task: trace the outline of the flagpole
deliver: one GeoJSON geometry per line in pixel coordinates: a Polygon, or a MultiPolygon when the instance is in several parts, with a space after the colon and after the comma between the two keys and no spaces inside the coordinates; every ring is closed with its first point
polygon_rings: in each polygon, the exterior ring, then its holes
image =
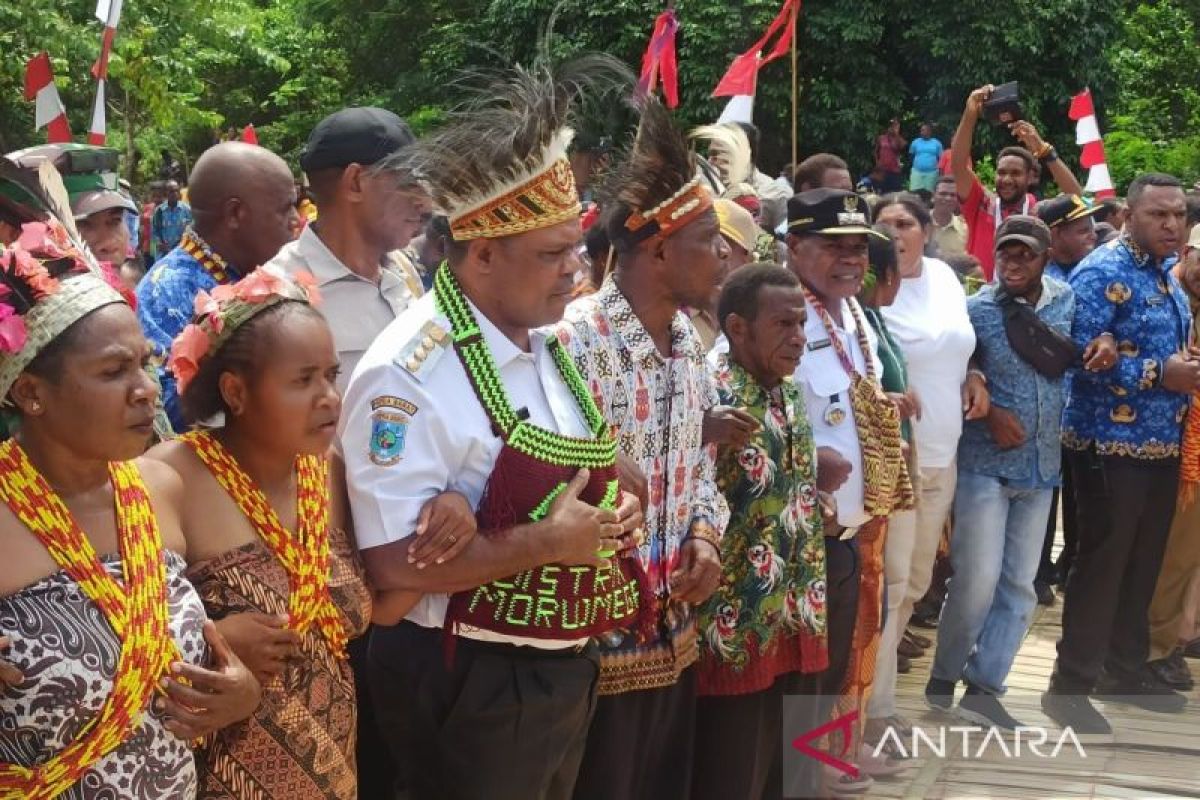
{"type": "Polygon", "coordinates": [[[798,24],[798,7],[792,12],[796,18],[792,28],[791,55],[791,161],[793,171],[797,165],[798,153],[798,24]]]}

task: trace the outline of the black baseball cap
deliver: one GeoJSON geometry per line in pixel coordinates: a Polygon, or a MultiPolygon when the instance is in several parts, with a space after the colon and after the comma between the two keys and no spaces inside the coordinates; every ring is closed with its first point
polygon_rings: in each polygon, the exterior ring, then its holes
{"type": "Polygon", "coordinates": [[[996,233],[995,247],[997,251],[1004,245],[1014,242],[1018,242],[1028,245],[1035,253],[1040,254],[1047,251],[1051,242],[1050,228],[1041,219],[1028,215],[1012,215],[1002,222],[996,233]]]}
{"type": "Polygon", "coordinates": [[[788,232],[797,235],[811,234],[832,235],[849,235],[858,234],[885,238],[871,227],[872,215],[866,199],[855,193],[839,189],[819,188],[795,194],[788,200],[788,232]]]}
{"type": "Polygon", "coordinates": [[[324,169],[342,167],[355,163],[365,166],[375,164],[415,141],[412,131],[400,117],[388,110],[376,107],[350,107],[331,114],[316,125],[300,155],[299,164],[306,173],[324,169]]]}
{"type": "Polygon", "coordinates": [[[1036,214],[1050,229],[1065,223],[1092,216],[1102,209],[1102,205],[1094,203],[1091,199],[1072,194],[1063,194],[1054,198],[1042,201],[1036,206],[1036,214]]]}

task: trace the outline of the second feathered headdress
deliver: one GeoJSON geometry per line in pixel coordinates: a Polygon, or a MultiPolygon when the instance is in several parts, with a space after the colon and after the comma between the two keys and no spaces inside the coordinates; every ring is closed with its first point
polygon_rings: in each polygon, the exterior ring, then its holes
{"type": "Polygon", "coordinates": [[[604,186],[605,205],[610,207],[607,230],[617,252],[625,252],[650,239],[668,237],[710,209],[713,204],[712,195],[702,183],[686,138],[676,127],[670,113],[656,97],[642,94],[634,99],[642,112],[637,134],[628,156],[608,176],[604,186]]]}

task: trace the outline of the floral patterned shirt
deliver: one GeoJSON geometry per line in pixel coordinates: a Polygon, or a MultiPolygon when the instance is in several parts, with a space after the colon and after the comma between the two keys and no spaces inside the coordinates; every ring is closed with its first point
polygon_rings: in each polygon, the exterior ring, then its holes
{"type": "Polygon", "coordinates": [[[695,662],[697,655],[695,619],[691,608],[679,603],[668,603],[670,574],[677,568],[682,544],[693,535],[716,542],[729,515],[714,481],[712,452],[701,444],[704,412],[716,403],[716,392],[695,330],[683,313],[677,312],[671,326],[671,356],[665,359],[610,276],[597,293],[571,302],[556,332],[575,360],[600,408],[619,440],[621,453],[638,463],[649,484],[649,508],[645,511],[647,539],[638,553],[660,602],[659,635],[652,641],[638,641],[630,632],[606,634],[602,641],[601,693],[612,694],[672,685],[683,670],[695,662]]]}
{"type": "Polygon", "coordinates": [[[772,391],[766,390],[725,353],[718,360],[716,378],[720,404],[742,408],[761,423],[759,431],[742,450],[722,449],[716,461],[717,484],[727,500],[731,516],[721,543],[723,572],[718,590],[698,611],[701,638],[698,689],[700,695],[733,695],[766,690],[781,674],[819,671],[827,667],[825,550],[822,520],[816,491],[815,446],[802,395],[789,378],[772,391]]]}
{"type": "Polygon", "coordinates": [[[1171,269],[1175,259],[1156,260],[1142,251],[1126,234],[1094,251],[1069,274],[1069,281],[1076,297],[1072,335],[1080,349],[1102,333],[1111,333],[1117,341],[1118,363],[1111,370],[1093,373],[1077,367],[1067,373],[1067,397],[1062,426],[1063,444],[1079,451],[1094,446],[1098,454],[1148,460],[1179,458],[1182,425],[1189,405],[1189,395],[1164,389],[1161,382],[1169,356],[1186,349],[1191,318],[1188,301],[1171,269]]]}

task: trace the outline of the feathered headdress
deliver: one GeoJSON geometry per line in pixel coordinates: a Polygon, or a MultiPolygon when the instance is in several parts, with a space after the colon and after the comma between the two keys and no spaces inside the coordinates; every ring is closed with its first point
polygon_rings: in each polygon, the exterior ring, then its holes
{"type": "Polygon", "coordinates": [[[698,127],[691,132],[690,138],[709,142],[710,150],[716,149],[726,161],[726,171],[722,178],[727,187],[750,181],[753,169],[753,163],[750,143],[744,130],[736,123],[722,123],[698,127]]]}
{"type": "Polygon", "coordinates": [[[551,70],[543,56],[531,67],[514,67],[498,84],[495,74],[467,76],[469,82],[480,84],[469,100],[453,112],[450,124],[431,137],[423,138],[397,155],[395,164],[426,184],[437,206],[449,219],[450,234],[456,241],[507,236],[554,225],[579,216],[582,208],[567,154],[574,133],[569,124],[582,94],[589,90],[632,86],[634,76],[623,64],[607,56],[594,54],[551,70]]]}
{"type": "Polygon", "coordinates": [[[654,237],[665,238],[685,226],[712,207],[712,194],[701,184],[687,140],[676,127],[668,110],[656,97],[641,93],[634,100],[642,112],[637,134],[627,158],[608,175],[601,193],[611,210],[607,228],[614,247],[618,252],[625,252],[654,237]]]}

